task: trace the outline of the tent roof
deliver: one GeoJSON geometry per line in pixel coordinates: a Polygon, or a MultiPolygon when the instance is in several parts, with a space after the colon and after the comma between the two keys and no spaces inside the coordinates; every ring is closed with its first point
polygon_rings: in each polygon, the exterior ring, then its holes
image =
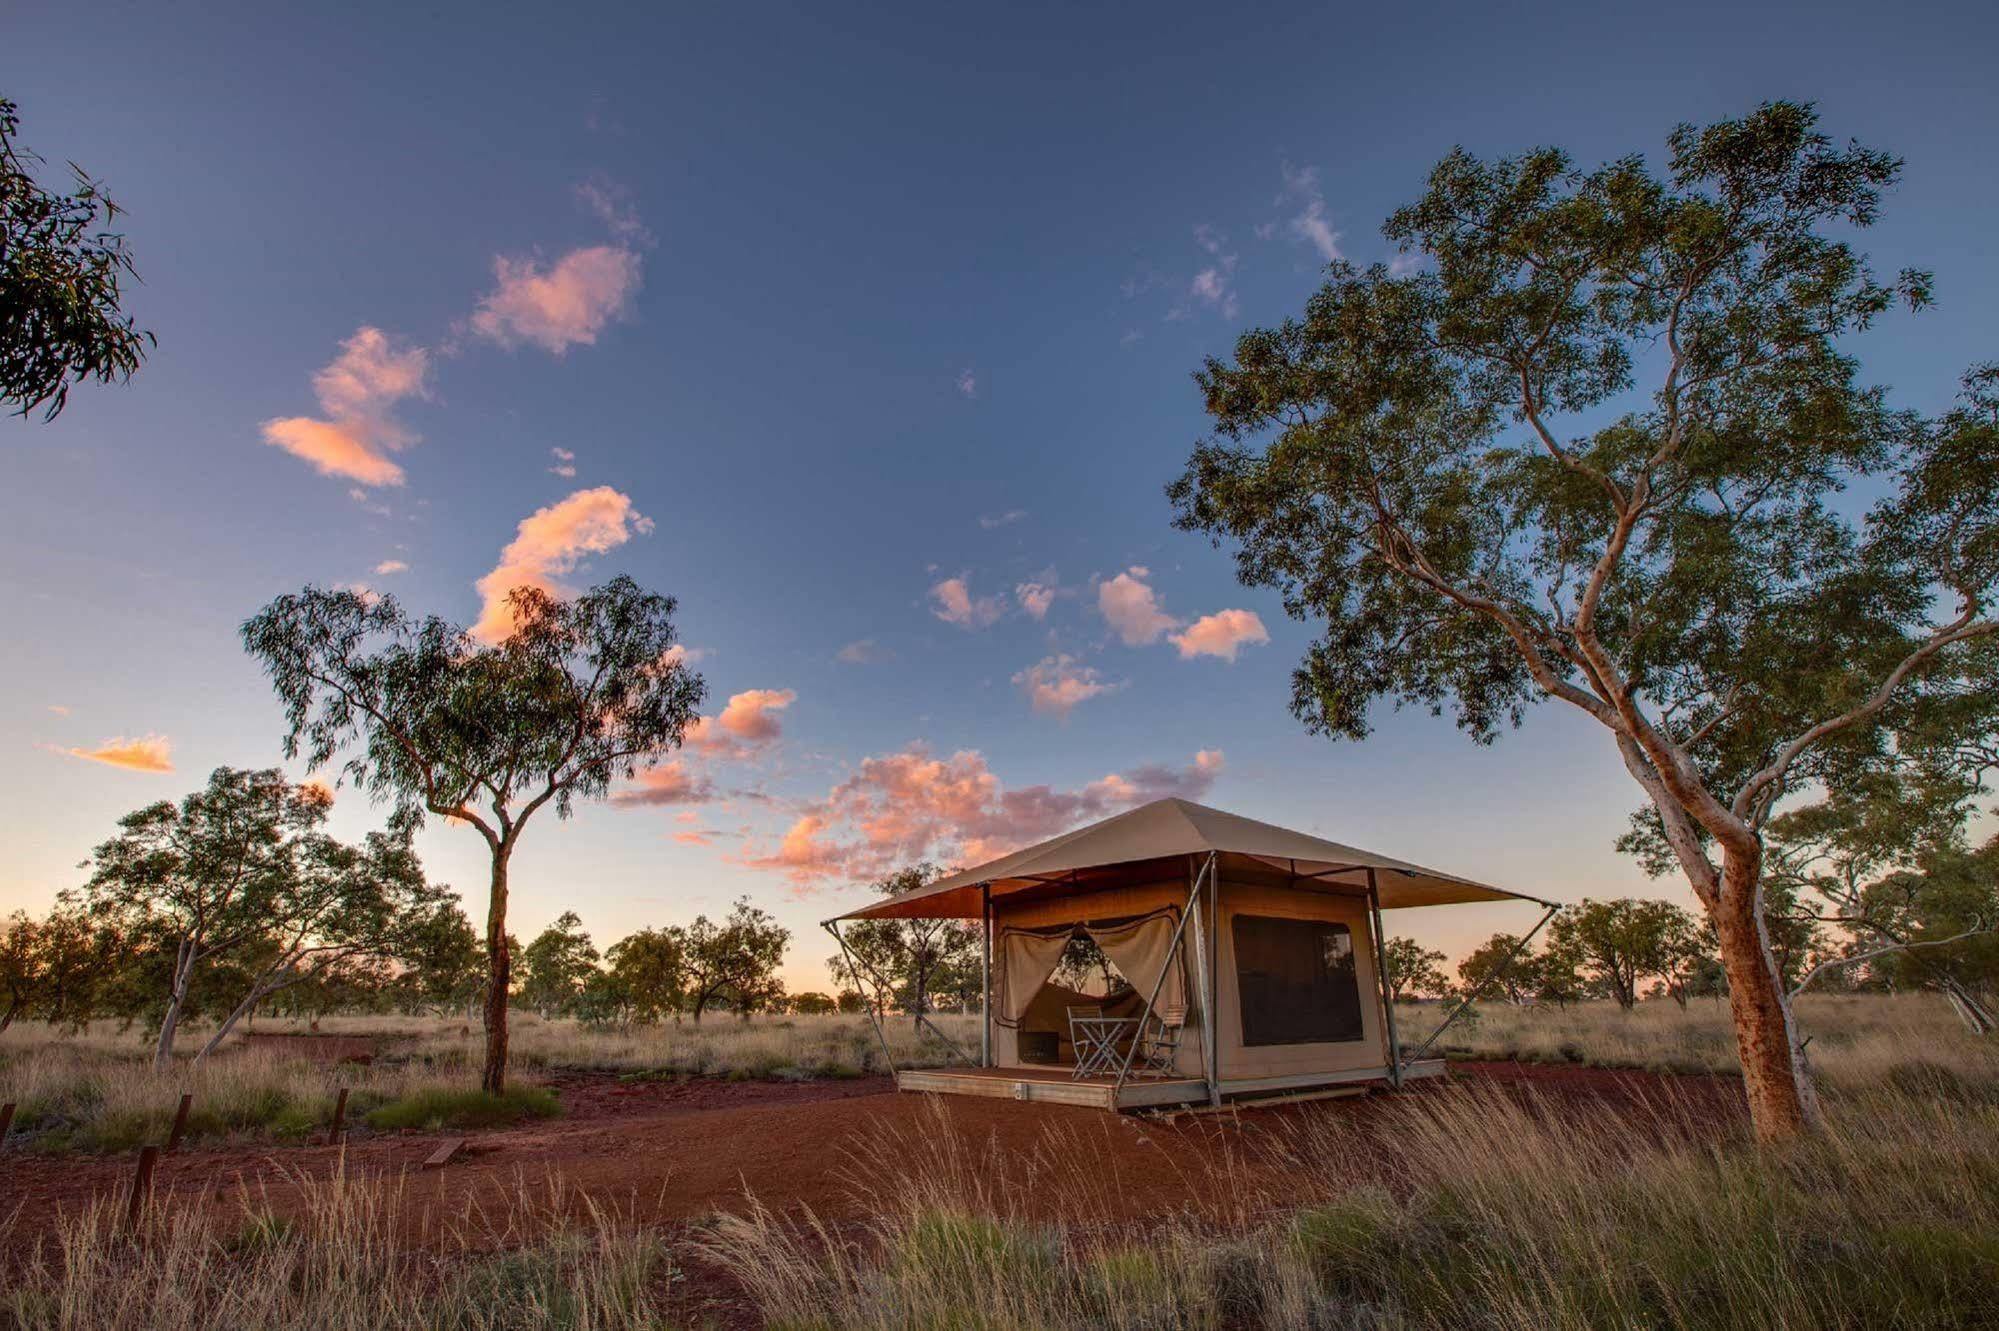
{"type": "Polygon", "coordinates": [[[1382,909],[1487,901],[1538,900],[1460,877],[1175,798],[1149,803],[939,880],[924,887],[870,903],[836,918],[978,918],[982,912],[982,885],[996,897],[1029,890],[1042,898],[1091,891],[1114,878],[1099,871],[1214,852],[1239,865],[1249,862],[1328,886],[1364,891],[1369,869],[1374,872],[1382,909]]]}

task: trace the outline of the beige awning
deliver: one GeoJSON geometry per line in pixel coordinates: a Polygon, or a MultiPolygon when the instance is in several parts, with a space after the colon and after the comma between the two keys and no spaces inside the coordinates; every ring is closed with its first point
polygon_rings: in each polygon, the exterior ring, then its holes
{"type": "Polygon", "coordinates": [[[870,903],[836,918],[980,918],[984,888],[996,897],[1025,891],[1043,898],[1093,890],[1134,872],[1175,870],[1158,862],[1217,853],[1224,881],[1231,866],[1253,866],[1294,876],[1299,885],[1365,891],[1371,870],[1383,909],[1491,901],[1539,899],[1182,800],[1159,800],[946,877],[922,888],[870,903]]]}

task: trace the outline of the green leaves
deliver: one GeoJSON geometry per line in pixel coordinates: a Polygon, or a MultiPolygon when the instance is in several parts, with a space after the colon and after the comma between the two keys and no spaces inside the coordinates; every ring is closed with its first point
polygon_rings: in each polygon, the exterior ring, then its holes
{"type": "Polygon", "coordinates": [[[15,146],[19,117],[15,103],[0,98],[0,402],[21,416],[43,407],[43,420],[53,420],[66,405],[70,384],[91,378],[107,383],[130,378],[156,339],[123,313],[121,280],[136,273],[123,236],[97,228],[113,223],[119,210],[100,185],[72,164],[76,187],[68,194],[51,192],[36,181],[29,169],[42,163],[39,157],[15,146]]]}

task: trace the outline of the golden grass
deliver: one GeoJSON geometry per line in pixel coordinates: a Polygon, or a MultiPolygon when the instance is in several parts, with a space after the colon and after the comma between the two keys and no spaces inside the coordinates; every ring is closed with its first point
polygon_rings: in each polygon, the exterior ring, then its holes
{"type": "MultiPolygon", "coordinates": [[[[1738,1066],[1728,1008],[1724,1001],[1695,1000],[1684,1010],[1669,1001],[1653,1000],[1626,1012],[1609,1002],[1518,1008],[1493,1002],[1478,1005],[1476,1022],[1461,1021],[1447,1030],[1438,1048],[1455,1056],[1640,1068],[1657,1071],[1733,1073],[1738,1066]]],[[[1943,1065],[1972,1080],[1999,1085],[1999,1042],[1971,1035],[1942,998],[1928,994],[1872,995],[1807,995],[1797,1003],[1797,1018],[1808,1040],[1807,1053],[1823,1084],[1834,1090],[1878,1083],[1894,1069],[1916,1060],[1943,1065]]],[[[1447,1004],[1398,1007],[1398,1023],[1406,1046],[1418,1044],[1444,1017],[1447,1004]]]]}

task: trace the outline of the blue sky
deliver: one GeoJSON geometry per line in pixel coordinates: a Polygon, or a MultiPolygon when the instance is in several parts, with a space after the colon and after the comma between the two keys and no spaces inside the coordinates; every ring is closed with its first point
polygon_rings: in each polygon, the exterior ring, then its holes
{"type": "MultiPolygon", "coordinates": [[[[816,922],[854,898],[862,823],[902,819],[901,847],[975,808],[973,844],[1164,790],[1556,898],[1657,890],[1609,847],[1637,795],[1599,731],[1548,706],[1490,750],[1423,715],[1387,715],[1364,746],[1311,740],[1287,714],[1288,674],[1310,635],[1198,538],[1173,532],[1162,491],[1204,426],[1188,373],[1245,327],[1295,311],[1331,249],[1362,262],[1387,255],[1376,228],[1454,143],[1497,154],[1553,141],[1586,162],[1659,146],[1672,123],[1741,113],[1769,96],[1819,100],[1826,128],[1904,153],[1908,171],[1867,245],[1881,265],[1934,268],[1940,308],[1887,322],[1862,345],[1868,369],[1912,406],[1941,406],[1965,363],[1994,355],[1989,312],[1999,300],[1991,8],[1879,6],[1194,8],[721,7],[495,13],[496,7],[137,7],[86,25],[53,4],[11,11],[0,89],[21,103],[27,145],[86,165],[113,186],[145,279],[132,304],[161,345],[128,388],[80,390],[60,421],[0,424],[11,480],[0,494],[6,648],[0,909],[44,906],[122,811],[194,788],[213,766],[277,762],[280,716],[234,628],[269,597],[307,582],[363,584],[470,623],[504,548],[562,586],[623,571],[675,596],[718,712],[747,695],[679,770],[706,803],[603,806],[533,828],[515,865],[514,925],[524,936],[573,906],[601,941],[751,896],[794,927],[793,985],[823,984],[816,922]],[[333,429],[373,481],[322,472],[267,437],[326,442],[333,429]],[[172,773],[135,771],[71,754],[164,736],[172,773]],[[806,816],[811,879],[765,866],[806,816]]],[[[1455,951],[1521,911],[1416,912],[1395,925],[1455,951]]],[[[477,891],[484,848],[463,830],[432,828],[422,845],[434,875],[477,891]]],[[[380,816],[347,793],[337,822],[355,836],[380,816]]]]}

